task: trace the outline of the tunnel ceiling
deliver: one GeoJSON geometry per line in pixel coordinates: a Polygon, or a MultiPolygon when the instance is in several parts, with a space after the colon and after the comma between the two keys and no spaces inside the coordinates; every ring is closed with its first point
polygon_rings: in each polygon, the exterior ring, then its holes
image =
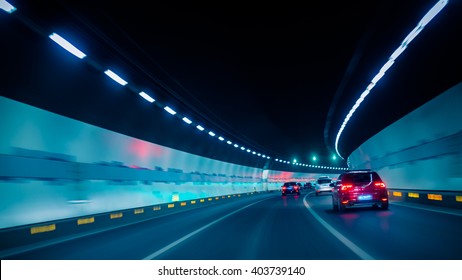
{"type": "MultiPolygon", "coordinates": [[[[392,53],[437,1],[343,1],[335,3],[324,1],[262,3],[258,6],[247,2],[147,1],[25,1],[9,1],[19,9],[14,16],[1,12],[2,51],[6,61],[2,69],[2,95],[130,135],[179,147],[188,141],[189,149],[200,146],[197,132],[184,142],[188,134],[171,121],[165,112],[140,99],[135,93],[142,90],[148,92],[160,104],[167,105],[219,135],[252,150],[275,158],[310,163],[313,155],[318,156],[317,164],[345,166],[342,161],[332,162],[329,158],[335,153],[334,142],[345,116],[392,53]],[[45,37],[54,31],[71,41],[88,55],[85,63],[58,51],[59,47],[45,37]],[[106,67],[115,70],[129,81],[129,87],[123,88],[100,76],[106,67]],[[159,131],[173,136],[160,138],[159,131]]],[[[339,140],[339,152],[345,158],[363,142],[390,124],[461,81],[462,50],[462,1],[449,1],[446,7],[421,32],[372,90],[352,117],[339,140]]],[[[213,152],[196,149],[194,153],[228,153],[218,148],[213,152]]]]}

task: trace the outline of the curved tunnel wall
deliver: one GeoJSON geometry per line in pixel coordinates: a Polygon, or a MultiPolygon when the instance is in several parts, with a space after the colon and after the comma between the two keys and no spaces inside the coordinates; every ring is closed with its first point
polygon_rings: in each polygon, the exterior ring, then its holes
{"type": "Polygon", "coordinates": [[[0,195],[2,203],[0,228],[4,228],[42,222],[172,202],[224,195],[277,190],[283,181],[292,179],[302,181],[314,180],[320,174],[289,172],[263,169],[235,164],[199,156],[152,143],[88,124],[0,96],[0,132],[0,195]]]}
{"type": "MultiPolygon", "coordinates": [[[[0,228],[4,228],[41,222],[184,200],[223,195],[264,191],[279,190],[281,182],[294,179],[301,181],[312,180],[321,174],[278,171],[240,165],[203,157],[152,143],[88,124],[0,96],[0,132],[0,195],[2,202],[0,228]]],[[[370,168],[378,170],[390,189],[462,191],[462,113],[459,107],[462,102],[462,82],[388,127],[364,143],[349,156],[350,168],[370,168]]],[[[335,178],[336,174],[324,174],[335,178]]]]}
{"type": "Polygon", "coordinates": [[[378,170],[390,188],[408,190],[432,190],[462,192],[462,83],[459,84],[448,90],[381,131],[366,141],[348,157],[350,168],[356,169],[369,168],[378,170]]]}

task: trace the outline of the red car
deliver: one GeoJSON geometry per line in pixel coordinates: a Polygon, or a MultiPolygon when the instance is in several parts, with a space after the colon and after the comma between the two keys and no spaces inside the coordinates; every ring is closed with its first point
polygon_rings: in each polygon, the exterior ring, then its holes
{"type": "Polygon", "coordinates": [[[377,172],[369,170],[350,170],[341,174],[336,182],[331,184],[333,188],[332,195],[332,203],[334,211],[342,211],[347,208],[363,206],[368,206],[385,210],[389,208],[388,191],[386,185],[380,177],[377,172]]]}

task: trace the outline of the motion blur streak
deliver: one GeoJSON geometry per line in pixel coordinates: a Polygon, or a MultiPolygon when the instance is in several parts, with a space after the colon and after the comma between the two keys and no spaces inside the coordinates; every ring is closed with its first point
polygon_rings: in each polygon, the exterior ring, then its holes
{"type": "Polygon", "coordinates": [[[247,208],[253,205],[265,200],[269,199],[271,198],[265,198],[267,199],[260,200],[256,202],[249,204],[234,211],[210,223],[205,225],[198,229],[192,232],[173,242],[159,250],[148,256],[143,259],[145,260],[150,260],[154,259],[158,256],[179,244],[193,236],[197,234],[215,224],[225,219],[230,216],[247,208]]]}

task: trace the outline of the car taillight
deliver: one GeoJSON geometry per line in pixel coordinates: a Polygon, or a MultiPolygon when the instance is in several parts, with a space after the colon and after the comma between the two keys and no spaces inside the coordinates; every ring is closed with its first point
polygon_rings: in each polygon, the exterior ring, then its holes
{"type": "Polygon", "coordinates": [[[341,189],[343,191],[345,191],[350,189],[354,186],[351,184],[342,184],[341,189]]]}
{"type": "Polygon", "coordinates": [[[286,190],[287,188],[288,187],[284,186],[283,185],[282,190],[286,190]]]}
{"type": "Polygon", "coordinates": [[[378,181],[380,182],[374,182],[374,186],[382,188],[386,188],[386,187],[385,183],[378,181]]]}
{"type": "Polygon", "coordinates": [[[296,191],[299,187],[300,186],[294,186],[294,188],[296,191]]]}

